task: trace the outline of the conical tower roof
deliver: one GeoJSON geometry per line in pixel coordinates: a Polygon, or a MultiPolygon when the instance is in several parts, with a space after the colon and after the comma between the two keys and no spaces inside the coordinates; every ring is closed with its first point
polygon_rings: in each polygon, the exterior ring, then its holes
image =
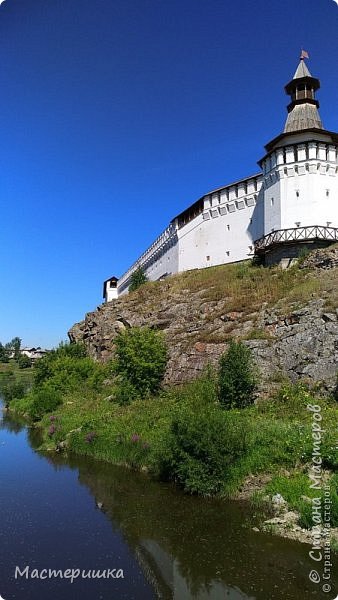
{"type": "Polygon", "coordinates": [[[312,77],[312,76],[306,64],[304,59],[301,59],[294,76],[293,79],[299,79],[305,77],[312,77]]]}

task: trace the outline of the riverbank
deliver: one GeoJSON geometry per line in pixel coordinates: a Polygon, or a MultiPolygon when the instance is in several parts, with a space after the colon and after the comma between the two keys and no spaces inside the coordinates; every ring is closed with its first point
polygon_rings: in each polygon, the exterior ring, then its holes
{"type": "MultiPolygon", "coordinates": [[[[38,445],[36,430],[19,424],[17,419],[5,414],[2,424],[0,415],[0,446],[1,450],[0,473],[2,485],[0,504],[2,519],[2,543],[0,549],[1,577],[1,593],[4,598],[48,598],[52,600],[92,599],[131,598],[146,600],[181,598],[192,600],[198,598],[223,598],[267,600],[307,600],[314,595],[319,600],[326,598],[308,578],[314,563],[309,556],[309,547],[279,537],[251,531],[258,522],[258,512],[246,503],[196,497],[181,493],[174,485],[154,481],[144,474],[78,455],[54,452],[42,455],[36,452],[38,445]],[[15,564],[23,570],[26,565],[34,565],[39,572],[43,568],[62,569],[73,568],[103,570],[116,567],[124,569],[125,580],[103,579],[90,581],[79,577],[72,583],[66,579],[37,580],[13,577],[15,564]]],[[[338,575],[337,565],[333,564],[331,576],[333,597],[338,575]]]]}
{"type": "Polygon", "coordinates": [[[116,402],[110,365],[101,365],[84,356],[70,358],[67,353],[57,359],[60,368],[46,375],[48,382],[54,381],[54,388],[47,388],[38,382],[36,393],[10,403],[10,412],[30,418],[33,425],[41,430],[42,438],[41,450],[45,452],[68,452],[146,472],[155,479],[174,482],[188,493],[225,498],[245,498],[270,512],[270,517],[261,528],[300,541],[310,542],[313,536],[313,499],[323,497],[323,491],[311,488],[311,472],[313,449],[313,412],[308,407],[318,406],[323,431],[320,447],[322,465],[321,482],[329,485],[331,502],[331,525],[333,533],[338,524],[337,467],[336,436],[338,421],[336,403],[333,399],[320,397],[301,384],[295,385],[284,383],[271,397],[262,399],[253,405],[242,409],[223,410],[217,400],[216,380],[213,372],[206,373],[202,378],[178,388],[167,389],[154,396],[136,400],[124,406],[116,402]]]}

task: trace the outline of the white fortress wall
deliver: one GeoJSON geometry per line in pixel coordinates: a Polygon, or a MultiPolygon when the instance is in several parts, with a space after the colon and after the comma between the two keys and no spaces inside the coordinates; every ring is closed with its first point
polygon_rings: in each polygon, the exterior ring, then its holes
{"type": "Polygon", "coordinates": [[[178,272],[245,260],[255,254],[273,264],[273,260],[292,259],[298,254],[289,241],[325,239],[327,243],[336,239],[337,231],[326,229],[331,227],[338,229],[338,134],[324,129],[318,110],[319,104],[316,98],[316,92],[320,87],[320,81],[312,76],[305,62],[306,54],[302,53],[300,62],[292,80],[284,88],[291,101],[287,106],[288,116],[283,132],[264,146],[267,153],[259,163],[262,172],[214,190],[203,196],[174,218],[165,230],[118,281],[118,296],[128,291],[131,274],[141,266],[150,280],[156,280],[178,272]],[[285,250],[274,256],[273,245],[285,243],[285,250]],[[270,236],[275,231],[288,229],[294,231],[270,236]],[[314,225],[325,229],[313,230],[314,225]]]}
{"type": "Polygon", "coordinates": [[[265,234],[273,230],[316,225],[338,227],[338,149],[327,136],[314,136],[322,139],[306,142],[302,142],[279,148],[263,161],[263,169],[265,184],[265,234]]]}
{"type": "Polygon", "coordinates": [[[261,197],[261,192],[263,176],[258,174],[207,194],[176,217],[156,240],[124,274],[119,280],[117,289],[119,296],[128,292],[131,274],[141,266],[150,281],[154,281],[172,274],[183,271],[239,261],[247,259],[253,255],[253,241],[263,235],[263,203],[261,197]]]}
{"type": "Polygon", "coordinates": [[[203,268],[247,259],[253,255],[253,240],[263,235],[262,211],[257,206],[262,184],[262,175],[257,175],[249,178],[210,193],[203,197],[202,212],[186,223],[178,224],[179,252],[179,272],[197,268],[203,268]]]}
{"type": "Polygon", "coordinates": [[[262,161],[263,174],[253,176],[208,193],[176,217],[164,231],[118,281],[118,296],[128,292],[131,274],[139,267],[143,268],[149,280],[154,281],[178,272],[240,261],[253,256],[254,241],[275,230],[316,225],[338,227],[338,147],[332,143],[329,134],[313,132],[311,141],[303,134],[284,138],[280,146],[276,146],[262,161]]]}
{"type": "Polygon", "coordinates": [[[127,271],[123,275],[118,282],[118,296],[122,295],[127,292],[130,284],[130,278],[132,274],[137,268],[142,267],[149,280],[154,281],[178,271],[178,248],[177,229],[175,223],[170,223],[168,227],[159,235],[153,243],[127,271]]]}

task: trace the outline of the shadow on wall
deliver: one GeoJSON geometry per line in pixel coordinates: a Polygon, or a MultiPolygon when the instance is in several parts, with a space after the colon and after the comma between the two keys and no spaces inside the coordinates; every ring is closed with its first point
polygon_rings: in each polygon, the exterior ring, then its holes
{"type": "Polygon", "coordinates": [[[262,185],[257,197],[257,201],[253,211],[252,216],[249,222],[248,226],[247,231],[251,238],[253,243],[264,235],[265,228],[264,215],[264,190],[262,185]]]}

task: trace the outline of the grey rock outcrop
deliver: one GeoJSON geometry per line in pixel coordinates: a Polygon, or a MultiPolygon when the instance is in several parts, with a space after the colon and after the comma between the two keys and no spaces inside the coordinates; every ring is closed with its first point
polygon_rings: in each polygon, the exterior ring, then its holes
{"type": "Polygon", "coordinates": [[[332,269],[338,267],[338,247],[335,245],[328,248],[318,249],[312,252],[301,262],[300,267],[302,269],[307,268],[328,269],[332,269]]]}
{"type": "MultiPolygon", "coordinates": [[[[326,297],[314,297],[300,308],[298,303],[288,303],[288,309],[263,304],[260,309],[250,313],[228,312],[229,302],[227,298],[219,300],[207,300],[203,291],[182,290],[178,292],[165,281],[159,284],[155,294],[151,286],[145,286],[141,293],[129,295],[118,300],[98,307],[96,311],[87,314],[84,320],[71,328],[69,335],[71,341],[84,343],[93,359],[107,361],[114,353],[114,339],[119,332],[134,326],[147,326],[163,331],[169,347],[169,359],[165,379],[166,383],[177,384],[196,378],[208,363],[215,365],[226,348],[230,336],[243,340],[251,348],[263,380],[262,389],[268,389],[283,373],[293,381],[304,378],[312,382],[320,382],[326,390],[331,391],[335,388],[338,368],[338,307],[326,308],[326,297]]],[[[317,250],[306,259],[314,269],[325,269],[338,265],[338,249],[334,247],[328,251],[317,250]]],[[[329,275],[337,278],[337,269],[333,268],[329,275]]]]}

